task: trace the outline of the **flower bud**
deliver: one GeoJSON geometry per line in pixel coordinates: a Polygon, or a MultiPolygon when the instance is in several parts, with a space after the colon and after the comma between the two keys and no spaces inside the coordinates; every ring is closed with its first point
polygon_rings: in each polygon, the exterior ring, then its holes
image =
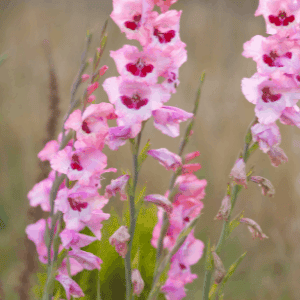
{"type": "Polygon", "coordinates": [[[275,190],[271,182],[267,179],[263,177],[259,176],[251,176],[250,180],[256,183],[261,187],[262,187],[262,193],[264,196],[268,196],[270,197],[274,196],[275,192],[275,190]]]}
{"type": "Polygon", "coordinates": [[[96,98],[96,96],[95,95],[92,95],[88,96],[87,102],[89,103],[93,102],[96,98]]]}
{"type": "Polygon", "coordinates": [[[157,194],[153,194],[145,196],[144,200],[151,202],[158,206],[162,207],[168,214],[171,214],[173,209],[172,203],[165,197],[161,195],[157,194]]]}
{"type": "Polygon", "coordinates": [[[214,279],[216,284],[220,284],[221,283],[223,279],[226,274],[226,271],[224,266],[220,258],[216,253],[215,251],[210,252],[212,253],[214,261],[214,266],[215,270],[214,275],[214,279]]]}
{"type": "Polygon", "coordinates": [[[187,163],[187,162],[192,160],[200,155],[200,152],[199,151],[195,151],[195,152],[190,153],[185,156],[185,163],[187,163]]]}
{"type": "Polygon", "coordinates": [[[81,81],[83,82],[87,81],[90,77],[91,76],[87,74],[83,74],[81,77],[81,81]]]}
{"type": "Polygon", "coordinates": [[[109,239],[110,244],[113,246],[115,246],[116,250],[119,253],[120,257],[121,255],[124,259],[127,253],[127,243],[130,239],[130,235],[126,226],[121,226],[109,239]]]}
{"type": "Polygon", "coordinates": [[[215,219],[228,221],[229,213],[230,215],[231,205],[231,199],[230,195],[227,194],[223,199],[219,211],[216,216],[215,219]]]}
{"type": "Polygon", "coordinates": [[[109,66],[106,65],[102,66],[99,70],[99,75],[100,77],[104,75],[108,69],[108,67],[109,66]]]}
{"type": "Polygon", "coordinates": [[[287,162],[288,160],[288,158],[284,152],[278,145],[274,145],[267,153],[269,155],[271,162],[271,163],[274,167],[278,167],[282,162],[287,162]]]}
{"type": "Polygon", "coordinates": [[[92,94],[99,86],[99,82],[95,82],[91,84],[90,84],[87,89],[88,95],[92,94]]]}
{"type": "Polygon", "coordinates": [[[237,184],[242,185],[246,188],[247,188],[247,177],[245,169],[245,163],[243,159],[241,158],[240,158],[236,160],[234,167],[233,167],[229,176],[232,177],[233,177],[234,182],[237,184]]]}
{"type": "Polygon", "coordinates": [[[267,236],[262,232],[261,228],[256,222],[251,219],[247,218],[241,218],[240,221],[242,223],[244,223],[248,225],[248,228],[252,235],[253,239],[256,239],[254,238],[259,237],[261,240],[265,238],[268,238],[268,236],[267,236]]]}
{"type": "Polygon", "coordinates": [[[133,294],[135,294],[139,297],[144,288],[144,282],[142,278],[138,269],[133,269],[135,270],[132,270],[131,278],[133,285],[133,294]]]}

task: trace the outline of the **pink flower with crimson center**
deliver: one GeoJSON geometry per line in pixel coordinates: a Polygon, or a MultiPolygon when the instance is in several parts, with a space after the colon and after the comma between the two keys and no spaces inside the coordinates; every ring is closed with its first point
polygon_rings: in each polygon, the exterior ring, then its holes
{"type": "Polygon", "coordinates": [[[126,120],[126,123],[131,125],[135,123],[140,123],[150,118],[153,111],[162,107],[163,103],[170,99],[170,94],[161,86],[157,84],[149,86],[147,83],[125,80],[121,77],[112,77],[105,80],[103,84],[103,89],[107,92],[110,102],[115,105],[116,113],[120,119],[126,120]]]}
{"type": "Polygon", "coordinates": [[[268,124],[273,123],[279,118],[286,107],[293,107],[297,102],[300,96],[300,90],[296,88],[288,77],[280,74],[281,73],[273,74],[273,79],[270,81],[268,76],[262,76],[256,73],[250,78],[244,78],[242,81],[242,91],[247,100],[252,103],[256,105],[255,109],[255,113],[258,118],[259,122],[263,124],[268,124]],[[274,78],[275,76],[279,78],[274,78]]]}
{"type": "Polygon", "coordinates": [[[286,38],[282,39],[277,36],[273,36],[265,37],[258,35],[256,35],[249,41],[244,44],[244,52],[241,54],[246,57],[252,57],[257,64],[257,69],[259,74],[265,75],[269,74],[279,69],[282,73],[291,74],[298,73],[300,66],[299,55],[300,57],[300,51],[299,47],[295,45],[294,41],[287,39],[286,38]]]}
{"type": "Polygon", "coordinates": [[[270,34],[282,33],[286,31],[290,26],[296,26],[299,21],[299,14],[300,4],[298,1],[290,0],[260,0],[258,9],[255,11],[255,16],[263,15],[267,25],[267,33],[270,34]]]}
{"type": "Polygon", "coordinates": [[[110,16],[113,20],[119,27],[121,31],[125,33],[128,39],[137,39],[143,47],[150,42],[150,32],[146,25],[148,21],[149,15],[154,7],[153,0],[129,0],[125,1],[121,0],[113,0],[113,11],[110,16]]]}
{"type": "Polygon", "coordinates": [[[89,185],[91,179],[94,174],[99,173],[103,171],[107,164],[107,158],[101,151],[94,148],[84,148],[73,151],[70,146],[66,146],[63,150],[59,151],[50,161],[52,169],[67,175],[70,180],[79,180],[79,184],[89,185]]]}
{"type": "Polygon", "coordinates": [[[135,80],[143,82],[152,83],[156,84],[158,76],[171,64],[172,60],[169,53],[164,53],[158,49],[152,48],[144,48],[141,53],[137,47],[128,45],[124,45],[122,48],[116,51],[111,51],[110,55],[114,60],[116,64],[118,71],[122,76],[126,77],[130,80],[135,80]]]}

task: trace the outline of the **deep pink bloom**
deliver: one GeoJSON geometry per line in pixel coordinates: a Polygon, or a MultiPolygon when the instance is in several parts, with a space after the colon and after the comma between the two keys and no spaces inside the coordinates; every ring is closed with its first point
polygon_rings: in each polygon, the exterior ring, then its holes
{"type": "Polygon", "coordinates": [[[258,141],[260,149],[265,153],[267,153],[273,145],[278,144],[280,144],[281,140],[281,137],[279,129],[275,122],[267,125],[266,125],[258,123],[251,127],[251,129],[252,137],[254,142],[258,141]]]}
{"type": "Polygon", "coordinates": [[[165,148],[162,148],[158,149],[152,149],[147,152],[147,153],[155,159],[159,161],[160,164],[164,166],[167,170],[171,170],[176,171],[176,169],[182,165],[182,161],[180,156],[169,151],[169,150],[165,148]]]}
{"type": "Polygon", "coordinates": [[[80,297],[84,297],[84,294],[82,290],[78,284],[67,275],[62,274],[58,274],[55,278],[61,283],[64,288],[66,292],[67,299],[70,300],[70,297],[71,295],[76,298],[80,297]]]}
{"type": "Polygon", "coordinates": [[[87,91],[88,95],[91,95],[97,88],[98,90],[99,85],[99,82],[95,82],[91,84],[87,87],[87,91]]]}
{"type": "Polygon", "coordinates": [[[148,84],[141,82],[123,80],[123,77],[112,77],[105,80],[103,84],[103,89],[107,92],[110,102],[115,105],[116,113],[121,119],[125,119],[127,124],[140,123],[150,118],[153,111],[162,107],[163,103],[170,99],[170,95],[168,91],[164,89],[161,85],[157,84],[149,86],[148,84]]]}
{"type": "Polygon", "coordinates": [[[185,121],[188,119],[193,117],[193,114],[185,111],[176,107],[166,106],[162,106],[161,108],[156,110],[152,112],[154,119],[154,126],[164,134],[169,135],[167,136],[175,137],[179,136],[179,126],[180,122],[185,121]]]}
{"type": "Polygon", "coordinates": [[[197,171],[201,169],[201,165],[198,163],[194,163],[192,164],[184,164],[182,167],[182,174],[190,174],[197,171]]]}
{"type": "Polygon", "coordinates": [[[200,156],[200,152],[198,151],[196,151],[185,155],[185,163],[189,162],[190,161],[199,156],[200,156]]]}

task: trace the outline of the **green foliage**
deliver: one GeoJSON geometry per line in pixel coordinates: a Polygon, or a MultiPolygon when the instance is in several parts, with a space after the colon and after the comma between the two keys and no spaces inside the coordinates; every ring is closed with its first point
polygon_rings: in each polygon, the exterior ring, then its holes
{"type": "Polygon", "coordinates": [[[149,150],[151,143],[150,145],[150,140],[148,140],[146,144],[142,150],[141,151],[138,157],[138,171],[140,171],[142,163],[145,161],[148,156],[147,151],[149,150]]]}
{"type": "Polygon", "coordinates": [[[8,55],[6,54],[2,54],[0,57],[0,67],[2,63],[7,59],[8,55]]]}
{"type": "Polygon", "coordinates": [[[235,228],[240,224],[240,219],[243,218],[243,211],[237,218],[232,220],[227,227],[227,229],[225,239],[227,239],[235,228]]]}
{"type": "Polygon", "coordinates": [[[214,264],[213,256],[212,256],[210,244],[210,240],[209,238],[206,249],[205,265],[205,269],[208,271],[209,271],[213,270],[214,264]]]}

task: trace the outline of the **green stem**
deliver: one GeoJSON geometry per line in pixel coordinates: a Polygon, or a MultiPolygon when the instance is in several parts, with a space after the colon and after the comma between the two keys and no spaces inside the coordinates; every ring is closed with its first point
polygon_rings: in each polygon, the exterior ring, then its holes
{"type": "Polygon", "coordinates": [[[129,198],[130,212],[130,227],[129,232],[130,236],[130,240],[128,244],[128,249],[127,253],[125,257],[125,267],[126,289],[126,300],[131,300],[131,252],[132,248],[135,229],[136,225],[135,208],[135,195],[138,179],[139,172],[138,167],[138,155],[141,138],[142,130],[141,130],[137,137],[136,142],[133,146],[132,148],[133,156],[133,173],[134,171],[133,180],[133,188],[132,193],[129,198]]]}
{"type": "MultiPolygon", "coordinates": [[[[228,221],[224,220],[221,234],[215,250],[218,255],[220,254],[226,238],[227,238],[227,230],[230,223],[230,218],[236,203],[237,197],[239,193],[242,189],[242,185],[236,185],[232,188],[231,197],[231,209],[228,217],[228,221]]],[[[243,154],[243,157],[245,164],[251,155],[249,147],[252,140],[251,131],[251,127],[257,122],[257,118],[255,117],[251,122],[247,130],[245,137],[245,142],[243,154]]],[[[212,270],[206,270],[204,280],[203,296],[202,300],[208,300],[209,298],[210,283],[212,275],[212,270]]]]}

